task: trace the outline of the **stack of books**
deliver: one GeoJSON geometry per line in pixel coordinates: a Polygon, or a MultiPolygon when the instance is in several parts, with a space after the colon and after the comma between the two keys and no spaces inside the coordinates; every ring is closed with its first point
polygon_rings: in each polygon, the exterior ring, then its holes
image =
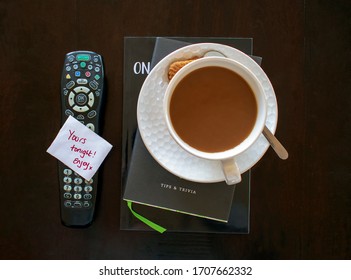
{"type": "Polygon", "coordinates": [[[124,79],[123,120],[122,151],[122,196],[120,226],[121,230],[153,230],[135,216],[135,212],[172,232],[240,233],[249,233],[250,193],[250,169],[242,175],[242,182],[234,186],[228,186],[225,182],[209,183],[200,183],[180,178],[168,171],[159,164],[149,152],[140,135],[137,122],[137,104],[140,91],[145,80],[154,66],[166,56],[179,48],[196,43],[217,43],[233,47],[247,54],[252,56],[252,38],[188,38],[174,37],[170,38],[158,37],[126,37],[124,44],[124,79]]]}

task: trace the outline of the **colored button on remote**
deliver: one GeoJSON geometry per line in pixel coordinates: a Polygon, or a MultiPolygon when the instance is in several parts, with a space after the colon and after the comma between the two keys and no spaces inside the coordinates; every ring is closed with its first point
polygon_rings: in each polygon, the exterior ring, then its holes
{"type": "Polygon", "coordinates": [[[77,61],[89,61],[90,59],[90,55],[88,54],[78,54],[76,57],[77,61]]]}

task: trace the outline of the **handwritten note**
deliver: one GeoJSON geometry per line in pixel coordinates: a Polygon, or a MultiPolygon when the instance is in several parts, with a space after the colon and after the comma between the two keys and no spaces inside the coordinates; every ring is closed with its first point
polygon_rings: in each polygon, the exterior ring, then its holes
{"type": "Polygon", "coordinates": [[[48,149],[47,152],[62,162],[85,179],[90,180],[96,172],[113,146],[101,137],[71,116],[69,117],[60,130],[58,134],[48,149]]]}

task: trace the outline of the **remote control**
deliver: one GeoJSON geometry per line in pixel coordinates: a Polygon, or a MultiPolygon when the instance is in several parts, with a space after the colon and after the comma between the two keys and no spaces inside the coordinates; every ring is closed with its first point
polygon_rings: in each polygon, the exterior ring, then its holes
{"type": "MultiPolygon", "coordinates": [[[[99,134],[99,121],[101,114],[101,110],[104,82],[104,72],[102,59],[99,54],[89,51],[75,51],[66,54],[61,79],[61,108],[62,124],[66,121],[69,116],[74,117],[96,133],[99,134]]],[[[80,176],[68,167],[59,161],[59,175],[61,219],[63,224],[67,226],[76,227],[88,226],[92,223],[94,215],[97,194],[98,172],[88,181],[80,176]]]]}

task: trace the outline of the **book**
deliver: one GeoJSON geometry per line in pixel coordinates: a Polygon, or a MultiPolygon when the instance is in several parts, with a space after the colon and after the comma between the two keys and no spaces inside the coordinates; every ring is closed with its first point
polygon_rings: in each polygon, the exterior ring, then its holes
{"type": "MultiPolygon", "coordinates": [[[[236,48],[248,54],[252,53],[252,39],[248,38],[185,38],[125,37],[124,67],[124,84],[122,154],[122,192],[124,200],[136,202],[133,205],[134,210],[151,220],[165,227],[170,231],[187,232],[216,232],[249,233],[250,170],[242,175],[243,181],[236,186],[227,186],[225,182],[213,183],[198,183],[182,179],[172,174],[159,165],[147,150],[139,134],[136,118],[136,106],[140,89],[146,77],[154,66],[164,57],[173,51],[188,44],[202,42],[211,42],[225,44],[236,48]]],[[[122,202],[120,228],[124,230],[149,230],[149,228],[133,216],[125,202],[122,202]]]]}

